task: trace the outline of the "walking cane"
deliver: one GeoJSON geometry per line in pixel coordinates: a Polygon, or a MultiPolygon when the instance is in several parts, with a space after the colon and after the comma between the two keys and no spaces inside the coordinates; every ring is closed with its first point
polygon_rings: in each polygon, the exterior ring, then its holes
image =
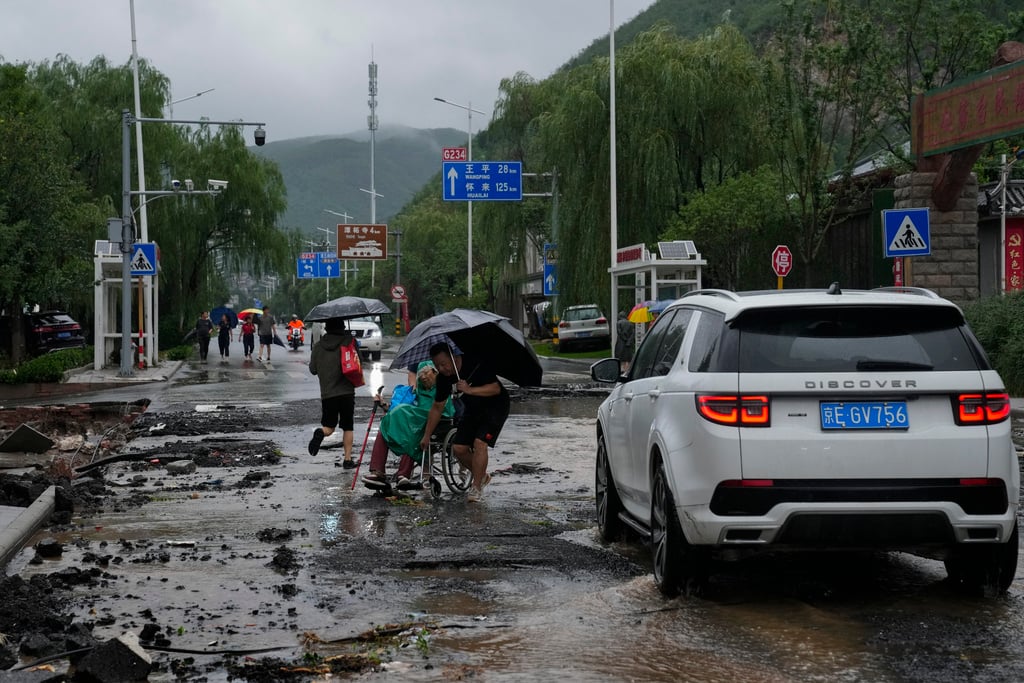
{"type": "MultiPolygon", "coordinates": [[[[375,398],[373,407],[366,432],[358,461],[354,472],[352,484],[350,491],[355,489],[361,464],[365,453],[365,449],[367,444],[369,435],[372,430],[372,426],[377,409],[380,404],[375,398]]],[[[380,386],[376,395],[380,395],[384,389],[384,385],[380,386]]]]}

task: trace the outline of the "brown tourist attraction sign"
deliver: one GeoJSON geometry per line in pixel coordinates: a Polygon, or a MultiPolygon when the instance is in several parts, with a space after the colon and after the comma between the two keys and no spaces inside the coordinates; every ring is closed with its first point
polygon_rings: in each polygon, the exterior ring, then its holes
{"type": "Polygon", "coordinates": [[[915,98],[915,151],[920,156],[927,156],[971,146],[1024,132],[1024,62],[1015,62],[928,92],[915,98]]]}

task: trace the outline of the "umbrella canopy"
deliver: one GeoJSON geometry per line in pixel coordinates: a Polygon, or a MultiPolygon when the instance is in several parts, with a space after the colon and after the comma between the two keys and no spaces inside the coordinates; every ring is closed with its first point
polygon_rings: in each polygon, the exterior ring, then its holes
{"type": "Polygon", "coordinates": [[[419,323],[406,338],[391,364],[390,368],[404,368],[415,362],[429,359],[429,347],[448,338],[464,350],[487,356],[496,374],[522,386],[541,386],[542,372],[539,359],[520,331],[515,328],[507,318],[485,311],[466,309],[456,309],[450,312],[435,316],[419,323]]]}
{"type": "Polygon", "coordinates": [[[390,313],[390,309],[378,299],[353,296],[344,296],[314,306],[304,318],[304,322],[325,322],[332,319],[348,319],[390,313]]]}
{"type": "Polygon", "coordinates": [[[656,315],[660,314],[670,305],[676,300],[672,299],[670,300],[660,300],[655,302],[647,308],[651,314],[656,315]]]}
{"type": "Polygon", "coordinates": [[[651,301],[645,301],[635,305],[630,311],[627,316],[627,320],[633,323],[647,323],[652,321],[654,317],[650,310],[650,306],[654,305],[657,302],[651,301]]]}
{"type": "Polygon", "coordinates": [[[262,309],[256,308],[248,308],[239,312],[238,315],[239,318],[244,319],[249,316],[262,315],[262,309]]]}
{"type": "Polygon", "coordinates": [[[223,306],[212,309],[210,312],[210,319],[215,325],[219,324],[222,316],[226,315],[229,323],[232,328],[236,327],[238,323],[238,316],[232,308],[226,306],[223,306]]]}

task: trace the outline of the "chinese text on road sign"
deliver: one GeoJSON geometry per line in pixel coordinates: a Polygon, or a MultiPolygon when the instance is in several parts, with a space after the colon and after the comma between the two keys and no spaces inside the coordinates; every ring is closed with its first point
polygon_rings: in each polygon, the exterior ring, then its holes
{"type": "Polygon", "coordinates": [[[773,250],[772,257],[772,264],[773,270],[778,277],[786,277],[792,269],[792,253],[787,245],[779,245],[773,250]]]}
{"type": "Polygon", "coordinates": [[[522,181],[521,162],[497,161],[472,161],[468,162],[443,162],[442,169],[443,201],[518,201],[522,199],[522,181]]]}

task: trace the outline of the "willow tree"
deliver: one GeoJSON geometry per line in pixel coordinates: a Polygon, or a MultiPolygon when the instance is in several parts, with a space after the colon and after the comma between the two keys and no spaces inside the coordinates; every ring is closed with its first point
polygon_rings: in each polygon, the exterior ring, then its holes
{"type": "Polygon", "coordinates": [[[229,186],[219,196],[179,194],[150,202],[150,237],[161,246],[163,268],[160,286],[161,308],[177,316],[179,329],[196,315],[199,308],[209,308],[222,301],[228,289],[225,282],[244,272],[258,274],[287,270],[289,254],[287,234],[276,228],[277,217],[285,210],[286,194],[283,179],[275,163],[253,153],[247,148],[240,127],[224,126],[217,129],[202,126],[196,129],[181,128],[182,143],[172,152],[174,160],[169,169],[173,173],[188,173],[202,189],[206,178],[229,178],[229,186]]]}
{"type": "MultiPolygon", "coordinates": [[[[619,245],[654,242],[683,201],[687,192],[756,165],[761,155],[759,105],[763,100],[758,59],[749,43],[732,26],[725,25],[696,40],[682,40],[667,27],[657,27],[618,51],[616,60],[617,156],[619,245]]],[[[503,90],[496,123],[510,121],[504,140],[523,139],[520,148],[530,171],[558,170],[558,234],[551,236],[560,246],[560,298],[565,304],[593,301],[608,305],[610,248],[609,161],[609,60],[600,59],[557,74],[539,84],[519,80],[503,90]]],[[[504,223],[515,223],[511,214],[504,223]]]]}

